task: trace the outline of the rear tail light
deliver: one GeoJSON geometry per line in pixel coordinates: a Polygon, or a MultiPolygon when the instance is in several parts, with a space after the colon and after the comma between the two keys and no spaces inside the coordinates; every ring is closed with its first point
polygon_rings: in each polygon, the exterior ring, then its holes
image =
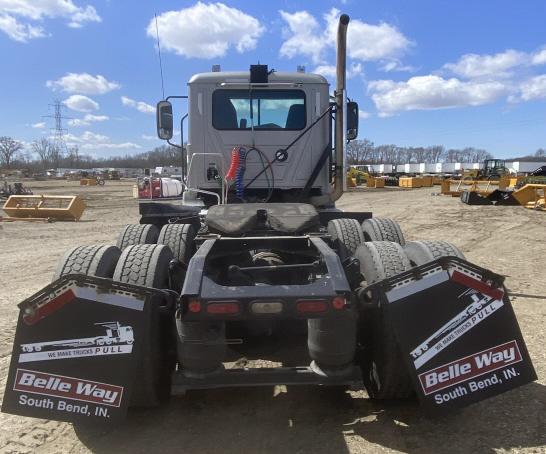
{"type": "Polygon", "coordinates": [[[230,301],[231,302],[209,302],[206,307],[207,313],[212,314],[218,315],[223,314],[236,314],[240,312],[240,306],[238,302],[234,302],[230,301]]]}
{"type": "Polygon", "coordinates": [[[282,312],[283,306],[281,302],[275,301],[262,301],[256,302],[251,303],[251,312],[258,314],[277,314],[282,312]]]}
{"type": "Polygon", "coordinates": [[[338,310],[342,310],[345,306],[346,305],[346,301],[345,298],[341,297],[335,297],[332,301],[332,305],[334,309],[338,310]]]}
{"type": "Polygon", "coordinates": [[[188,304],[188,308],[189,312],[196,313],[197,313],[201,311],[201,301],[198,299],[190,299],[188,304]]]}
{"type": "Polygon", "coordinates": [[[296,308],[298,312],[303,313],[313,313],[326,312],[328,309],[328,303],[324,300],[298,300],[296,304],[296,308]]]}

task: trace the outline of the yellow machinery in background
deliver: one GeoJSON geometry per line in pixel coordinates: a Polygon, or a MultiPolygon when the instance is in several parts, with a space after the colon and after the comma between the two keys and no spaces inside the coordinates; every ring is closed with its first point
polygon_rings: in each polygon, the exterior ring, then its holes
{"type": "Polygon", "coordinates": [[[367,166],[358,166],[361,168],[357,168],[351,165],[347,172],[347,179],[349,187],[357,187],[355,186],[366,184],[367,180],[370,176],[369,170],[367,166]]]}
{"type": "Polygon", "coordinates": [[[84,200],[78,196],[61,196],[39,195],[11,195],[2,208],[8,216],[7,220],[53,220],[76,221],[80,219],[86,207],[84,200]]]}
{"type": "Polygon", "coordinates": [[[513,192],[513,196],[516,201],[521,205],[526,208],[544,211],[546,211],[546,203],[545,198],[546,188],[546,184],[528,184],[513,192]]]}

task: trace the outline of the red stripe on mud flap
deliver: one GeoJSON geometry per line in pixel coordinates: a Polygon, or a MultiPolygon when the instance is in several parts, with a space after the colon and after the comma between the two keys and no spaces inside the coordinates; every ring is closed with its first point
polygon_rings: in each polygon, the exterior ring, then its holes
{"type": "Polygon", "coordinates": [[[482,281],[480,281],[458,271],[453,271],[451,278],[454,281],[471,288],[483,294],[491,297],[497,300],[502,300],[504,294],[503,290],[496,288],[491,287],[482,281]]]}
{"type": "Polygon", "coordinates": [[[28,325],[32,325],[36,323],[75,299],[75,295],[72,289],[68,289],[68,290],[47,302],[39,307],[36,311],[31,314],[27,314],[23,316],[23,321],[28,325]]]}

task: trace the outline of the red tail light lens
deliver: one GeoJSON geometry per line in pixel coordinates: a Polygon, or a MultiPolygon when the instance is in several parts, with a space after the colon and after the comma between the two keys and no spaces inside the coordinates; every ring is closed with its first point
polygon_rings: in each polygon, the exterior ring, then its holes
{"type": "Polygon", "coordinates": [[[188,308],[189,312],[196,313],[200,312],[201,310],[201,301],[198,299],[190,299],[189,303],[188,304],[188,308]]]}
{"type": "Polygon", "coordinates": [[[342,310],[345,306],[346,305],[346,301],[345,298],[341,297],[335,297],[332,301],[332,305],[334,309],[338,310],[342,310]]]}
{"type": "Polygon", "coordinates": [[[296,304],[296,308],[298,312],[303,313],[315,313],[324,312],[328,310],[328,306],[326,301],[322,300],[299,300],[296,304]]]}
{"type": "Polygon", "coordinates": [[[216,315],[221,314],[236,314],[240,312],[240,307],[238,302],[211,302],[207,304],[206,309],[207,313],[216,315]]]}

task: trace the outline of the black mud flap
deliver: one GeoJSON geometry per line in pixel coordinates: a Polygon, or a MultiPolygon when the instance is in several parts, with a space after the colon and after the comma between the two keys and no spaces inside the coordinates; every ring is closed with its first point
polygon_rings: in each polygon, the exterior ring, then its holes
{"type": "Polygon", "coordinates": [[[20,304],[20,311],[6,387],[2,407],[2,412],[39,418],[75,422],[107,422],[125,418],[138,360],[149,325],[150,313],[153,309],[150,302],[157,290],[114,282],[108,279],[76,275],[68,275],[54,282],[20,304]]]}
{"type": "Polygon", "coordinates": [[[415,386],[415,390],[421,403],[429,413],[444,413],[493,396],[533,381],[537,378],[512,307],[503,285],[503,277],[490,272],[459,258],[442,258],[371,286],[372,293],[387,317],[391,319],[400,348],[415,386]]]}

